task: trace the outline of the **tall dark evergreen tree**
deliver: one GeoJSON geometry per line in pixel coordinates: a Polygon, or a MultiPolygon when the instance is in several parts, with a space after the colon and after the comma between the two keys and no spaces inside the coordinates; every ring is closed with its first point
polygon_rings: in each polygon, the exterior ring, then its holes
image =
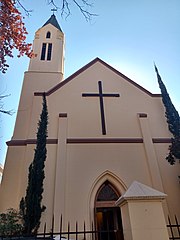
{"type": "Polygon", "coordinates": [[[37,141],[34,156],[33,162],[30,165],[29,170],[28,181],[28,185],[26,191],[26,195],[24,199],[23,197],[20,203],[20,210],[22,214],[23,217],[24,231],[27,235],[28,234],[36,233],[40,225],[40,221],[42,213],[45,209],[45,206],[42,206],[43,182],[45,176],[44,172],[45,162],[47,154],[46,143],[47,135],[48,115],[46,99],[45,94],[43,96],[43,106],[42,111],[38,125],[37,137],[37,141]]]}
{"type": "Polygon", "coordinates": [[[169,147],[169,153],[167,157],[166,158],[171,165],[173,165],[174,164],[176,159],[180,159],[180,117],[178,112],[174,106],[172,102],[165,86],[163,82],[156,66],[155,65],[155,70],[156,72],[159,85],[162,95],[162,100],[165,107],[165,117],[166,115],[169,131],[173,134],[173,138],[171,140],[171,144],[169,147]]]}

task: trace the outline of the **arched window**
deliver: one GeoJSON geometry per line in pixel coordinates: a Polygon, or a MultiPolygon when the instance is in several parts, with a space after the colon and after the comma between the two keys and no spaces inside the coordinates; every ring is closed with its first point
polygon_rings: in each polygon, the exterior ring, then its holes
{"type": "Polygon", "coordinates": [[[112,185],[111,185],[109,181],[106,181],[100,188],[97,194],[96,202],[97,201],[114,201],[118,200],[119,196],[119,195],[112,185]]]}
{"type": "Polygon", "coordinates": [[[49,62],[51,60],[52,48],[52,43],[49,43],[48,46],[47,59],[49,62]]]}
{"type": "Polygon", "coordinates": [[[41,56],[41,60],[45,60],[46,50],[46,43],[43,43],[42,45],[41,56]]]}
{"type": "Polygon", "coordinates": [[[41,60],[44,60],[51,61],[52,53],[52,43],[43,43],[42,45],[41,56],[41,60]]]}
{"type": "Polygon", "coordinates": [[[51,37],[51,33],[48,31],[46,35],[46,38],[50,38],[51,37]]]}

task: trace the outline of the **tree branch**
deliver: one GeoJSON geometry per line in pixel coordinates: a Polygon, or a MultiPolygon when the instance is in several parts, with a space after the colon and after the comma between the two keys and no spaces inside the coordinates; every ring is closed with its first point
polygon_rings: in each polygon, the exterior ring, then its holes
{"type": "Polygon", "coordinates": [[[93,7],[93,3],[90,3],[89,0],[61,0],[62,2],[61,8],[56,4],[54,0],[48,0],[48,4],[50,4],[58,10],[59,9],[61,9],[61,16],[63,17],[65,14],[66,18],[71,14],[71,10],[70,5],[71,2],[75,4],[75,5],[80,11],[86,20],[86,21],[90,21],[93,19],[91,18],[98,15],[87,10],[88,8],[92,8],[93,7]]]}
{"type": "Polygon", "coordinates": [[[10,115],[11,117],[14,113],[14,111],[12,110],[4,111],[6,110],[0,110],[0,113],[4,113],[10,115]]]}
{"type": "MultiPolygon", "coordinates": [[[[33,11],[31,10],[29,10],[24,7],[24,5],[21,5],[23,4],[19,1],[21,0],[17,0],[17,4],[23,9],[27,17],[28,16],[29,17],[31,12],[33,11]]],[[[15,1],[15,3],[16,3],[16,2],[15,1]]]]}
{"type": "Polygon", "coordinates": [[[93,16],[97,16],[97,14],[92,13],[86,10],[84,7],[85,6],[88,7],[92,7],[93,5],[92,3],[88,3],[88,0],[82,0],[82,4],[83,2],[84,6],[81,6],[76,0],[73,0],[73,1],[79,9],[83,15],[85,17],[86,21],[91,21],[93,16]]]}
{"type": "Polygon", "coordinates": [[[3,100],[1,99],[3,99],[10,96],[11,95],[0,95],[0,113],[2,113],[7,114],[12,116],[15,112],[14,110],[5,110],[3,109],[4,105],[1,101],[3,100]]]}

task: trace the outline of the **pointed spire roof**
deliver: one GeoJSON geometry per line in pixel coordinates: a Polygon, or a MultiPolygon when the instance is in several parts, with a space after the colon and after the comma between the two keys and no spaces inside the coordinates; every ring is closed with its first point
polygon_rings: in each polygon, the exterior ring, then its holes
{"type": "Polygon", "coordinates": [[[135,197],[140,198],[142,197],[147,198],[145,197],[149,198],[160,197],[164,197],[167,195],[163,193],[148,186],[137,181],[134,181],[130,186],[126,192],[123,196],[125,198],[137,198],[135,197]]]}
{"type": "Polygon", "coordinates": [[[43,27],[50,23],[51,24],[62,32],[62,31],[58,22],[54,14],[51,15],[51,16],[43,26],[43,27]]]}

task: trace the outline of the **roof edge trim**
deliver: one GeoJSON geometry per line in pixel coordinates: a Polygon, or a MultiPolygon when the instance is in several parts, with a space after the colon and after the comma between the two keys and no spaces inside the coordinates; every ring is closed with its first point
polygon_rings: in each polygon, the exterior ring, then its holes
{"type": "MultiPolygon", "coordinates": [[[[99,58],[98,57],[96,58],[81,68],[77,71],[61,82],[59,83],[55,86],[46,92],[46,96],[48,96],[50,95],[66,84],[72,80],[77,76],[83,72],[97,62],[99,62],[111,70],[115,73],[123,78],[127,81],[132,84],[139,89],[147,94],[152,97],[160,97],[163,95],[159,94],[154,94],[144,88],[140,85],[135,82],[120,72],[113,67],[108,64],[99,58]]],[[[36,96],[40,96],[44,93],[40,92],[35,92],[34,95],[36,96]]]]}

